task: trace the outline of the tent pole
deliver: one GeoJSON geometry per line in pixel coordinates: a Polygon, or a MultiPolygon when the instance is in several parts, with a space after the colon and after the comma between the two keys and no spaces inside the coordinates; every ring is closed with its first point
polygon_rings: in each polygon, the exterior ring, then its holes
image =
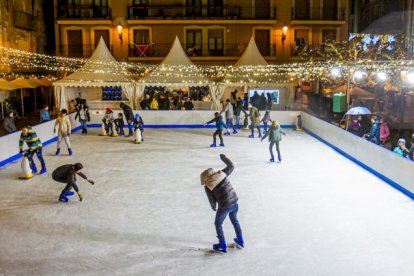
{"type": "Polygon", "coordinates": [[[23,90],[24,89],[20,88],[21,95],[21,99],[22,111],[22,117],[24,117],[24,110],[23,95],[23,90]]]}

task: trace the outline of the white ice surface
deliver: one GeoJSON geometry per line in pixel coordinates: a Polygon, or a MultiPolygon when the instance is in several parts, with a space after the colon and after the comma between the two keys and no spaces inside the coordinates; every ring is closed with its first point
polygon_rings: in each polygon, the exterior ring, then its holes
{"type": "MultiPolygon", "coordinates": [[[[98,129],[93,129],[87,137],[77,133],[72,136],[74,155],[70,158],[63,147],[61,156],[54,156],[56,143],[43,149],[49,173],[26,181],[16,180],[20,173],[20,161],[0,169],[0,275],[296,275],[414,275],[414,202],[379,179],[305,133],[288,130],[281,144],[283,160],[281,164],[269,162],[268,143],[246,138],[249,132],[242,132],[234,137],[225,137],[226,148],[209,148],[212,130],[160,130],[146,129],[144,133],[145,142],[140,145],[133,144],[131,137],[97,137],[98,129]],[[208,252],[215,241],[214,215],[199,180],[199,173],[209,167],[220,169],[224,167],[219,158],[219,153],[226,153],[236,166],[230,179],[239,197],[239,219],[244,232],[246,249],[240,250],[230,249],[226,255],[208,252]],[[85,174],[96,182],[95,187],[80,178],[78,183],[85,200],[80,202],[75,194],[67,204],[56,201],[64,185],[54,182],[51,177],[52,170],[61,164],[83,162],[85,174]]],[[[230,246],[235,235],[228,218],[224,225],[227,242],[230,246]]]]}

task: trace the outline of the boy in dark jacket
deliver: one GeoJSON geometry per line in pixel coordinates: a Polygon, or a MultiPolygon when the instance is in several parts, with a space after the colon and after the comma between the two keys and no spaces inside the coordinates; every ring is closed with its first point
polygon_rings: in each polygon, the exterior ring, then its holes
{"type": "Polygon", "coordinates": [[[63,165],[59,167],[52,173],[52,177],[55,181],[67,184],[61,193],[59,197],[59,201],[68,202],[67,196],[71,196],[74,195],[74,192],[71,192],[72,187],[74,188],[79,197],[79,200],[82,202],[83,198],[76,183],[76,175],[78,175],[85,179],[94,186],[94,182],[86,177],[81,171],[84,166],[80,163],[71,164],[63,165]]]}
{"type": "Polygon", "coordinates": [[[228,214],[236,233],[236,237],[234,241],[238,247],[244,248],[244,242],[241,228],[237,218],[238,206],[238,198],[228,178],[229,175],[233,172],[234,168],[233,164],[224,154],[220,154],[220,159],[227,165],[223,170],[215,171],[211,168],[207,169],[200,175],[201,185],[205,185],[205,190],[212,209],[216,211],[215,224],[217,236],[220,243],[212,245],[214,250],[225,253],[227,252],[227,247],[223,231],[222,225],[228,214]],[[216,207],[218,203],[218,210],[216,207]]]}
{"type": "Polygon", "coordinates": [[[124,135],[124,125],[125,125],[123,117],[123,113],[118,113],[118,117],[115,121],[117,133],[120,135],[124,135]]]}
{"type": "Polygon", "coordinates": [[[210,147],[216,147],[216,136],[218,135],[220,139],[220,146],[224,146],[222,135],[222,133],[223,129],[227,129],[227,127],[223,120],[222,116],[217,112],[215,112],[215,118],[206,123],[206,125],[215,122],[216,124],[216,130],[213,135],[213,144],[210,145],[210,147]]]}

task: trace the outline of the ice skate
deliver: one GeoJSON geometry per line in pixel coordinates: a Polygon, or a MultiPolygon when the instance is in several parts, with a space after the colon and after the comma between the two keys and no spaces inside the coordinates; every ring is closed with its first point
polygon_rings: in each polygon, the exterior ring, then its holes
{"type": "Polygon", "coordinates": [[[60,148],[58,148],[55,154],[56,156],[60,154],[60,148]]]}
{"type": "Polygon", "coordinates": [[[230,132],[226,131],[228,132],[224,133],[225,136],[230,136],[230,132]]]}
{"type": "Polygon", "coordinates": [[[227,246],[225,242],[225,240],[220,240],[219,243],[213,245],[213,250],[217,252],[223,253],[227,253],[227,246]]]}
{"type": "Polygon", "coordinates": [[[250,137],[248,138],[254,138],[254,135],[252,134],[248,136],[250,137]]]}
{"type": "Polygon", "coordinates": [[[224,143],[220,143],[220,145],[221,147],[225,147],[224,143]]]}
{"type": "Polygon", "coordinates": [[[59,198],[59,201],[63,202],[67,202],[70,200],[65,196],[67,195],[61,194],[59,198]]]}
{"type": "Polygon", "coordinates": [[[262,138],[262,136],[263,135],[259,134],[258,138],[262,138]]]}
{"type": "Polygon", "coordinates": [[[35,173],[37,173],[37,167],[35,166],[33,166],[32,171],[33,175],[35,173]]]}
{"type": "Polygon", "coordinates": [[[75,194],[74,192],[70,191],[66,192],[64,195],[65,197],[72,196],[75,194]]]}
{"type": "Polygon", "coordinates": [[[278,161],[281,162],[282,161],[281,156],[278,156],[278,161]]]}
{"type": "Polygon", "coordinates": [[[244,241],[242,235],[238,235],[235,239],[234,237],[235,246],[238,248],[244,248],[244,241]]]}
{"type": "Polygon", "coordinates": [[[71,148],[68,148],[69,157],[70,156],[72,156],[72,152],[71,148]]]}
{"type": "Polygon", "coordinates": [[[272,158],[268,161],[273,162],[275,161],[274,158],[275,157],[270,157],[272,158]]]}
{"type": "Polygon", "coordinates": [[[233,132],[233,134],[237,134],[239,132],[235,129],[233,132]]]}
{"type": "Polygon", "coordinates": [[[46,174],[47,171],[46,168],[42,168],[41,172],[40,170],[40,175],[46,174]]]}
{"type": "Polygon", "coordinates": [[[209,146],[211,147],[216,147],[216,143],[214,143],[209,146]]]}

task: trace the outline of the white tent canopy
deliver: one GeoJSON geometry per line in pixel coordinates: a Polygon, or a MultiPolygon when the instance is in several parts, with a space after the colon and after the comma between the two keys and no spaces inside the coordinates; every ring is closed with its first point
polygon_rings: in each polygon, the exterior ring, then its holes
{"type": "Polygon", "coordinates": [[[115,60],[101,37],[101,38],[92,56],[83,66],[73,73],[62,79],[53,83],[56,101],[56,107],[60,109],[67,108],[68,103],[67,94],[65,90],[68,87],[94,87],[117,86],[121,86],[125,95],[132,104],[133,104],[135,95],[134,83],[130,75],[125,68],[122,67],[120,63],[115,60]]]}
{"type": "Polygon", "coordinates": [[[253,36],[252,36],[247,47],[242,55],[239,59],[235,64],[234,66],[248,66],[253,65],[255,66],[262,65],[264,66],[269,64],[266,61],[260,53],[258,49],[253,36]]]}

